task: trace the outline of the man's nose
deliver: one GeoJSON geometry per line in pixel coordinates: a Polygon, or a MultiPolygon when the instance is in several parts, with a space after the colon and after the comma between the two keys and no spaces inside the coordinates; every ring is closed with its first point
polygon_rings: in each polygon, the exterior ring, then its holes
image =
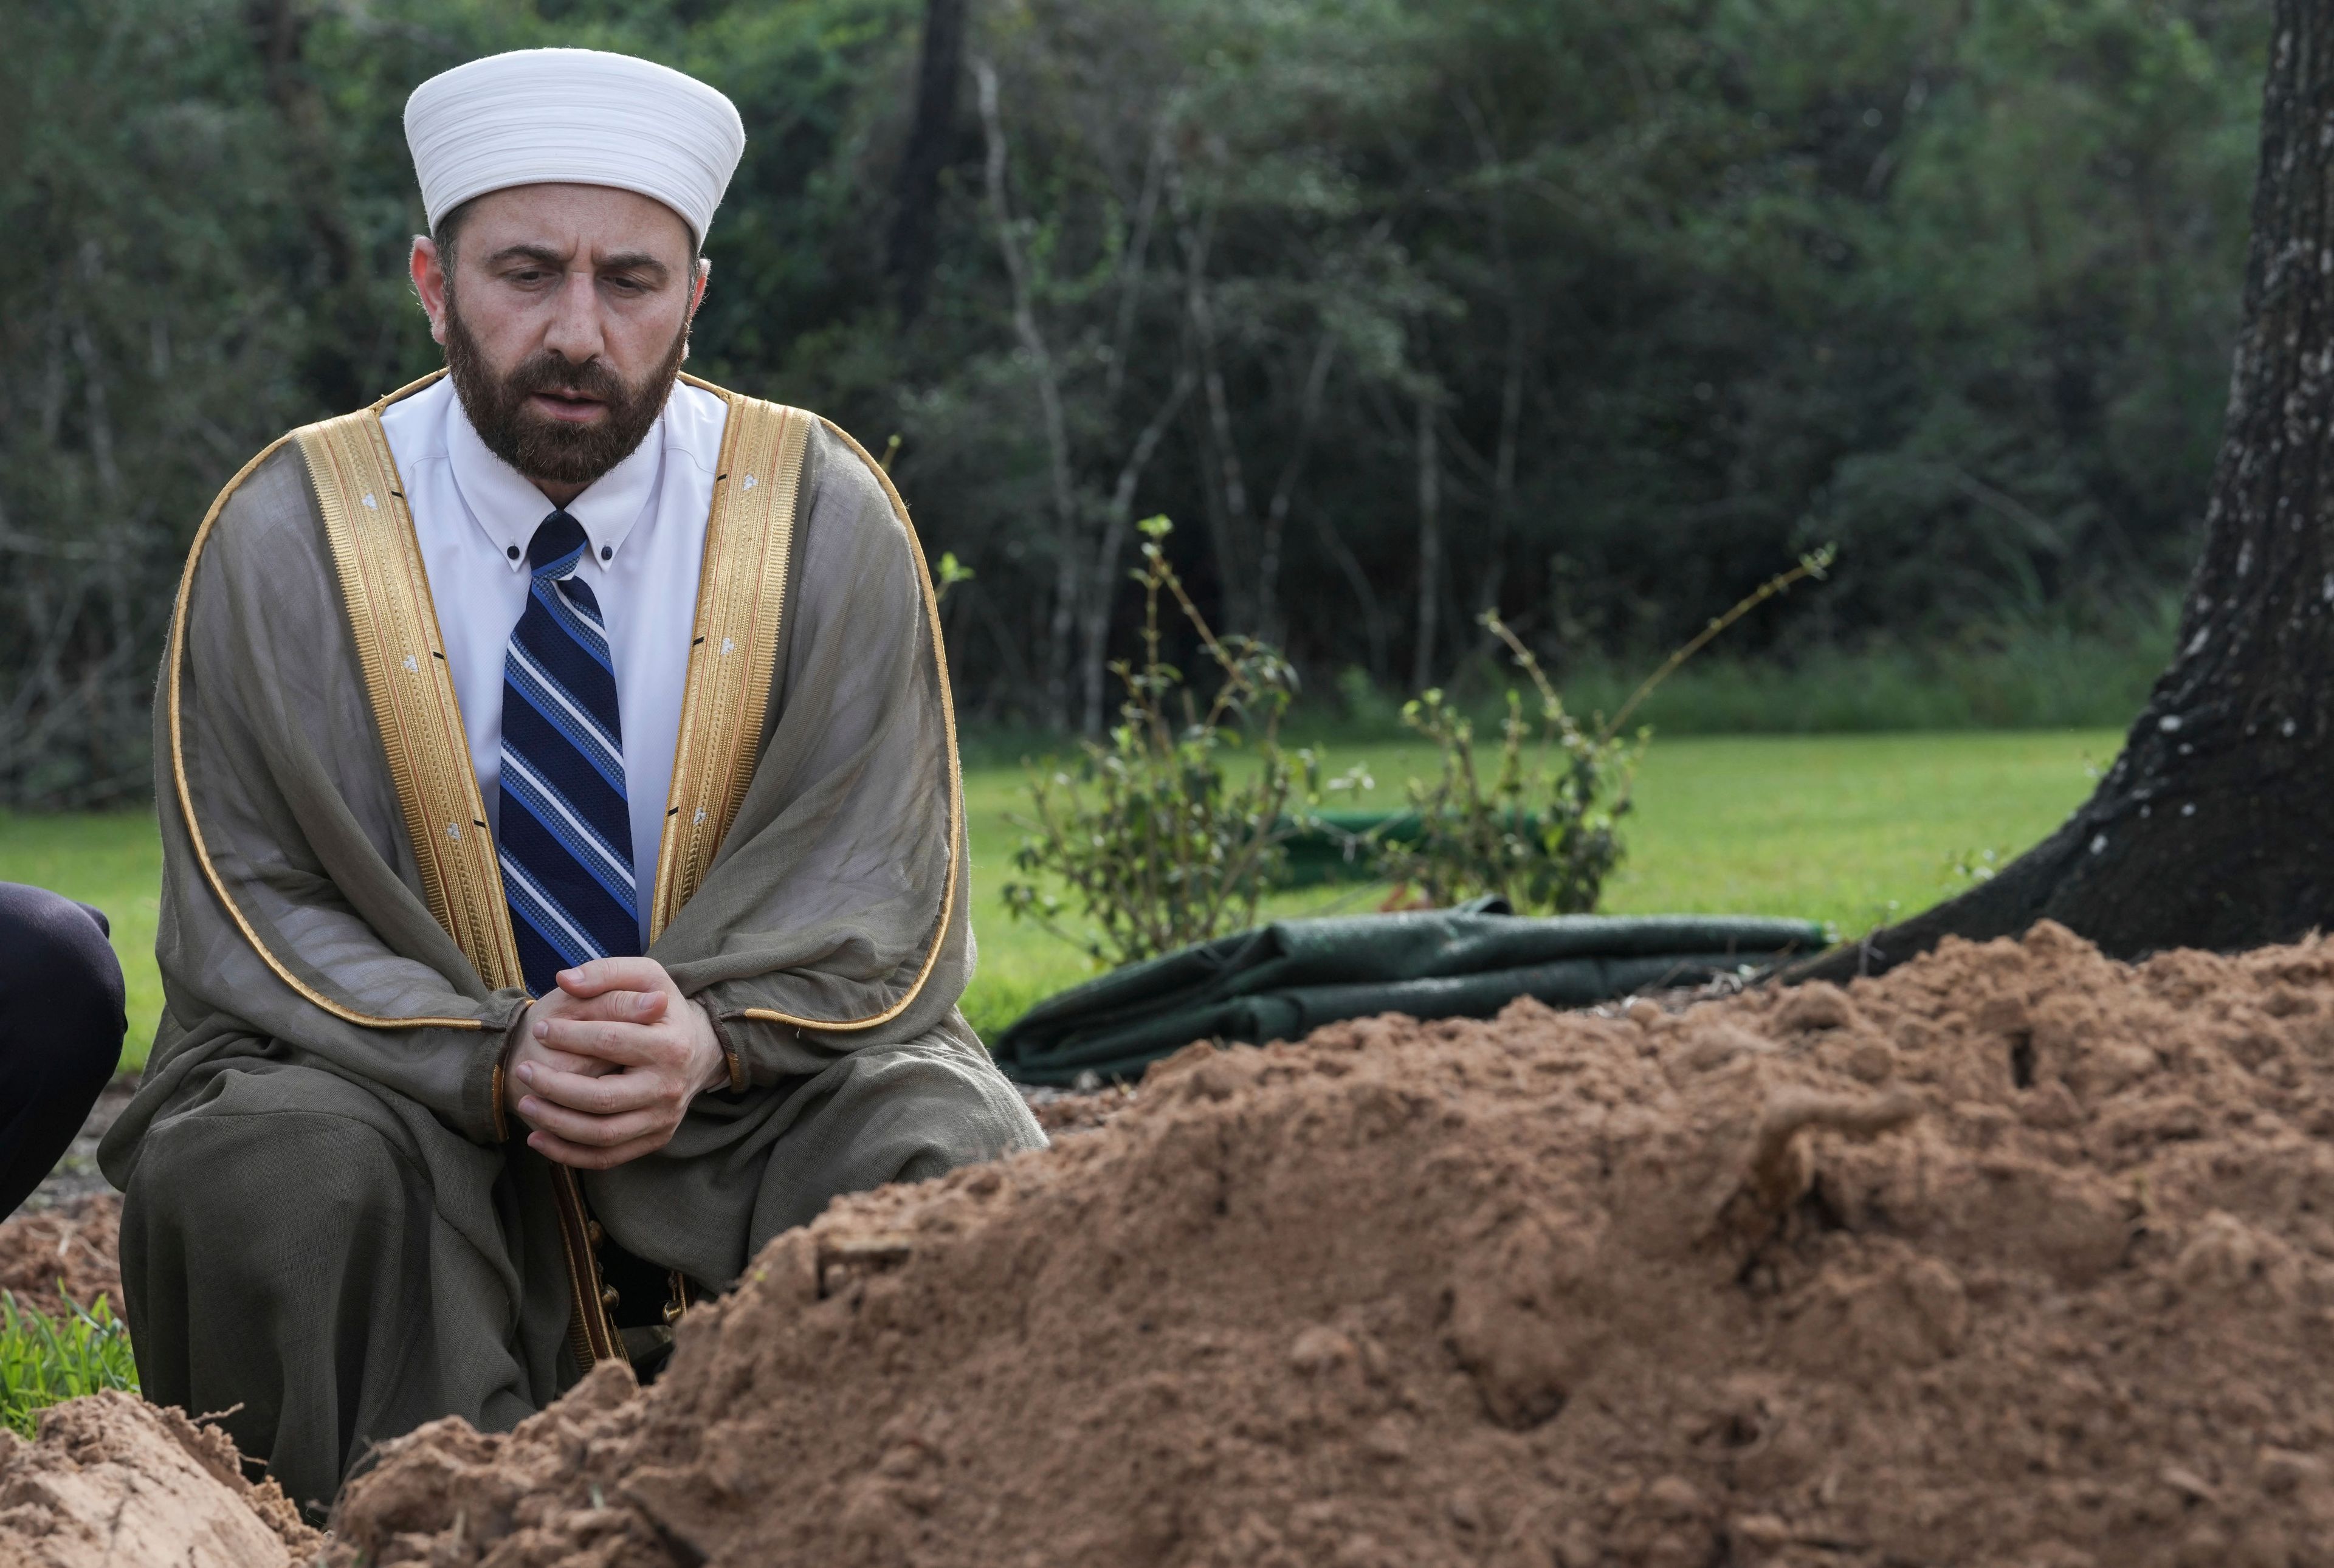
{"type": "Polygon", "coordinates": [[[553,314],[543,346],[571,363],[583,364],[601,355],[604,347],[601,304],[593,275],[587,268],[567,273],[554,304],[553,314]]]}

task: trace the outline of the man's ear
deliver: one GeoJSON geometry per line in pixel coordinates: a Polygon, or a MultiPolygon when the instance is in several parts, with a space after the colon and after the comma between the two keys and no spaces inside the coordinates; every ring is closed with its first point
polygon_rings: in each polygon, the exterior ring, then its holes
{"type": "Polygon", "coordinates": [[[711,265],[709,258],[699,257],[695,264],[695,276],[689,308],[689,316],[692,320],[702,302],[709,279],[711,265]]]}
{"type": "Polygon", "coordinates": [[[446,341],[447,281],[439,247],[429,236],[418,235],[413,237],[409,269],[415,292],[429,321],[433,339],[442,346],[446,341]]]}

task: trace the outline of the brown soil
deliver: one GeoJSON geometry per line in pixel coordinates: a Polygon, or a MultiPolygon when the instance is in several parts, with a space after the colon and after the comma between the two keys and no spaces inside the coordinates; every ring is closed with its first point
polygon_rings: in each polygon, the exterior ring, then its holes
{"type": "Polygon", "coordinates": [[[221,1432],[198,1427],[177,1410],[157,1409],[127,1394],[108,1391],[43,1411],[38,1441],[30,1445],[0,1428],[0,1568],[285,1568],[313,1561],[323,1537],[305,1526],[272,1480],[254,1486],[242,1479],[236,1448],[221,1432]]]}
{"type": "Polygon", "coordinates": [[[108,1297],[118,1313],[122,1298],[118,1260],[121,1199],[109,1194],[68,1199],[52,1207],[23,1213],[0,1224],[0,1290],[13,1293],[20,1303],[53,1314],[60,1309],[59,1290],[83,1306],[92,1305],[101,1295],[108,1297]]]}
{"type": "Polygon", "coordinates": [[[1726,1564],[2276,1565],[2334,1563],[2334,948],[2321,941],[2233,958],[2177,952],[2127,969],[2048,924],[2020,942],[1951,946],[1883,979],[1600,1017],[1517,1004],[1490,1024],[1365,1020],[1261,1050],[1191,1050],[1160,1066],[1104,1125],[1041,1153],[847,1201],[767,1249],[737,1294],[690,1317],[671,1370],[643,1395],[615,1368],[506,1438],[441,1421],[400,1443],[343,1497],[337,1561],[365,1563],[1003,1565],[1726,1564]]]}

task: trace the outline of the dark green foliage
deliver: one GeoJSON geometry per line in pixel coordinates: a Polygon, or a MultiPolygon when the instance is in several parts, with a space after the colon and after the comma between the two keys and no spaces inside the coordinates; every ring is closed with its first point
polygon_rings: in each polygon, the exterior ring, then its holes
{"type": "Polygon", "coordinates": [[[1445,685],[1478,655],[1471,618],[1496,608],[1576,697],[1596,672],[1676,644],[1786,554],[1837,539],[1837,586],[1764,621],[1740,651],[1807,670],[1878,647],[1904,670],[2005,626],[2045,640],[2148,613],[2191,559],[2227,385],[2267,0],[1007,0],[971,8],[958,120],[934,187],[932,274],[904,327],[885,253],[915,95],[919,0],[20,0],[0,72],[0,800],[96,802],[143,789],[149,682],[184,546],[217,486],[292,424],[352,407],[438,362],[404,281],[405,245],[422,221],[399,129],[403,95],[425,75],[491,49],[554,42],[631,49],[696,72],[738,99],[751,139],[708,250],[714,268],[694,369],[832,415],[874,447],[902,438],[894,472],[931,545],[973,570],[944,611],[968,719],[1101,732],[1138,606],[1123,571],[1137,515],[1190,517],[1176,561],[1217,627],[1278,647],[1308,673],[1359,669],[1384,689],[1445,685]]]}

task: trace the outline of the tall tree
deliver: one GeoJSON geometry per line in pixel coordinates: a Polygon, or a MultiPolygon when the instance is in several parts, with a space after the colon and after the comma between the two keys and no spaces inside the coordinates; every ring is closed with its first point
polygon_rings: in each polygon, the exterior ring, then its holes
{"type": "Polygon", "coordinates": [[[927,0],[917,76],[915,109],[899,170],[888,261],[902,319],[911,321],[922,313],[936,258],[940,178],[954,141],[960,78],[962,74],[967,0],[927,0]]]}
{"type": "Polygon", "coordinates": [[[1874,972],[1917,955],[1948,936],[1992,938],[2051,918],[2127,957],[2181,945],[2226,950],[2289,939],[2334,922],[2334,435],[2328,419],[2334,399],[2334,13],[2311,0],[2278,0],[2264,93],[2243,313],[2202,558],[2186,597],[2176,652],[2093,796],[2046,841],[1970,891],[1822,959],[1812,973],[1874,972]]]}

